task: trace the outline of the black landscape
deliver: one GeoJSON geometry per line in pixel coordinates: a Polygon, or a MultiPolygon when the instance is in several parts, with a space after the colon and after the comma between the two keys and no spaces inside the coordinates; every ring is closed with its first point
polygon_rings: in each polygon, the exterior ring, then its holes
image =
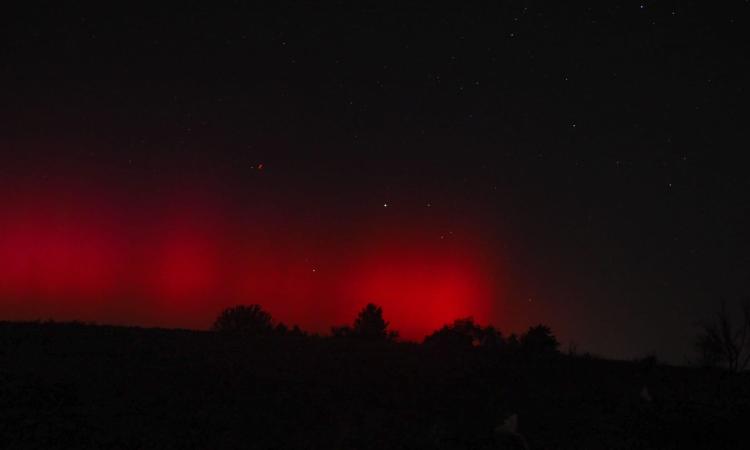
{"type": "Polygon", "coordinates": [[[369,305],[351,326],[335,327],[331,336],[310,335],[296,327],[274,326],[270,316],[255,305],[226,310],[210,331],[107,326],[81,323],[0,323],[0,444],[5,448],[135,448],[486,449],[545,448],[572,449],[630,448],[686,449],[691,448],[744,448],[743,438],[750,413],[750,374],[709,367],[678,367],[660,363],[653,355],[630,361],[610,360],[574,351],[560,352],[552,331],[540,324],[520,336],[506,336],[491,327],[481,327],[467,317],[434,332],[422,344],[399,342],[376,306],[369,305]]]}
{"type": "Polygon", "coordinates": [[[748,449],[750,445],[750,185],[747,152],[750,147],[750,0],[658,0],[305,1],[61,2],[5,1],[0,9],[0,449],[748,449]]]}

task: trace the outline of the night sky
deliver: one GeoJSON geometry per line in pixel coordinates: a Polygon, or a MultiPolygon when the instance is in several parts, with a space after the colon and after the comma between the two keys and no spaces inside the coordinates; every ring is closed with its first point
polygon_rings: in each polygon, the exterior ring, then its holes
{"type": "Polygon", "coordinates": [[[237,303],[260,303],[279,320],[318,332],[348,321],[369,300],[382,305],[387,319],[408,339],[418,339],[444,323],[468,315],[512,333],[537,323],[549,324],[563,343],[606,356],[628,358],[650,353],[680,363],[689,354],[695,322],[711,314],[722,297],[732,300],[748,294],[750,189],[744,155],[748,148],[748,104],[750,5],[747,1],[699,2],[525,1],[441,7],[434,2],[344,2],[334,5],[240,2],[220,9],[205,2],[169,7],[92,9],[61,3],[51,8],[3,10],[0,26],[0,319],[52,319],[205,329],[222,308],[237,303]]]}

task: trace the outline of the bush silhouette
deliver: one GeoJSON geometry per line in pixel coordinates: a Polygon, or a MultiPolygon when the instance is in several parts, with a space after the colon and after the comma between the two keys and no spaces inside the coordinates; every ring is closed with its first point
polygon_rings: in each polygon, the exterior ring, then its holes
{"type": "Polygon", "coordinates": [[[292,329],[288,331],[288,335],[290,336],[301,337],[307,337],[308,333],[304,331],[297,325],[293,325],[292,329]]]}
{"type": "Polygon", "coordinates": [[[357,337],[372,339],[386,339],[388,336],[388,323],[383,317],[382,308],[371,303],[365,306],[359,313],[354,322],[352,329],[352,334],[357,337]]]}
{"type": "MultiPolygon", "coordinates": [[[[272,316],[261,308],[258,304],[251,305],[239,305],[225,309],[217,318],[212,327],[213,331],[229,334],[250,336],[265,335],[271,335],[274,331],[272,316]]],[[[285,331],[286,327],[282,325],[277,331],[285,331]]]]}
{"type": "Polygon", "coordinates": [[[714,321],[702,324],[700,332],[697,337],[695,345],[699,358],[699,364],[708,367],[723,365],[734,373],[745,370],[750,362],[750,299],[747,299],[740,304],[740,308],[739,321],[732,321],[733,315],[727,309],[723,300],[714,321]]]}
{"type": "Polygon", "coordinates": [[[554,354],[559,353],[559,348],[560,344],[548,326],[540,324],[529,328],[527,332],[523,334],[520,340],[521,349],[528,354],[540,355],[545,354],[554,354]]]}
{"type": "Polygon", "coordinates": [[[331,328],[332,337],[345,338],[349,337],[370,340],[395,340],[398,336],[397,332],[388,329],[389,323],[384,320],[382,308],[374,304],[370,303],[363,308],[358,314],[354,321],[353,326],[335,326],[331,328]]]}
{"type": "Polygon", "coordinates": [[[519,338],[516,333],[511,333],[508,337],[505,344],[505,348],[510,352],[515,352],[519,351],[521,347],[521,343],[519,338]]]}
{"type": "Polygon", "coordinates": [[[424,339],[424,345],[430,347],[434,347],[460,349],[465,349],[481,345],[485,332],[479,325],[475,324],[472,317],[468,317],[456,320],[450,325],[446,325],[431,334],[424,339]]]}
{"type": "Polygon", "coordinates": [[[274,328],[274,333],[281,336],[284,336],[290,333],[288,328],[283,322],[279,322],[274,328]]]}
{"type": "Polygon", "coordinates": [[[502,332],[491,325],[489,325],[481,330],[481,335],[480,346],[485,349],[495,351],[499,351],[506,350],[507,345],[502,332]]]}
{"type": "Polygon", "coordinates": [[[342,326],[335,326],[331,327],[331,333],[333,337],[340,338],[346,338],[352,336],[352,328],[346,324],[342,326]]]}

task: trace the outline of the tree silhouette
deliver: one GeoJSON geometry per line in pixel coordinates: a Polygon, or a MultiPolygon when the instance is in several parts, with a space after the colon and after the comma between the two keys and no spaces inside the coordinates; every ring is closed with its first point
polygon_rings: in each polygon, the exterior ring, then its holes
{"type": "Polygon", "coordinates": [[[397,332],[388,330],[389,323],[383,319],[383,308],[371,303],[365,306],[358,314],[350,331],[351,336],[371,340],[394,340],[398,336],[397,332]]]}
{"type": "Polygon", "coordinates": [[[507,351],[512,352],[517,352],[521,347],[521,343],[519,338],[517,334],[515,333],[511,333],[508,337],[506,341],[506,347],[507,351]]]}
{"type": "Polygon", "coordinates": [[[455,320],[452,325],[446,325],[431,334],[424,339],[424,344],[429,347],[464,349],[480,345],[485,334],[483,329],[479,325],[475,324],[472,317],[469,317],[455,320]]]}
{"type": "Polygon", "coordinates": [[[726,303],[722,300],[720,309],[713,322],[701,324],[701,329],[697,337],[695,345],[699,355],[700,363],[705,366],[715,366],[723,363],[731,371],[736,372],[745,370],[750,362],[750,299],[746,299],[741,305],[741,313],[739,317],[739,325],[734,324],[726,307],[726,303]]]}
{"type": "Polygon", "coordinates": [[[307,332],[303,331],[296,323],[288,333],[289,336],[302,337],[306,337],[308,336],[307,332]]]}
{"type": "Polygon", "coordinates": [[[352,336],[352,328],[346,324],[342,326],[331,326],[331,332],[332,336],[338,338],[346,338],[352,336]]]}
{"type": "Polygon", "coordinates": [[[289,329],[288,328],[283,322],[279,322],[274,328],[274,333],[278,335],[283,336],[287,335],[289,333],[289,329]]]}
{"type": "Polygon", "coordinates": [[[491,325],[489,325],[481,330],[481,337],[480,346],[488,350],[496,351],[505,350],[506,348],[506,342],[502,333],[502,332],[491,325]]]}
{"type": "Polygon", "coordinates": [[[268,335],[274,333],[273,322],[271,315],[262,309],[260,305],[254,304],[252,305],[239,305],[225,309],[217,318],[212,326],[212,330],[223,333],[249,336],[264,335],[268,335]]]}
{"type": "Polygon", "coordinates": [[[529,328],[527,332],[522,335],[520,341],[521,347],[523,351],[529,354],[541,355],[542,354],[554,354],[559,352],[559,343],[548,326],[540,324],[529,328]]]}

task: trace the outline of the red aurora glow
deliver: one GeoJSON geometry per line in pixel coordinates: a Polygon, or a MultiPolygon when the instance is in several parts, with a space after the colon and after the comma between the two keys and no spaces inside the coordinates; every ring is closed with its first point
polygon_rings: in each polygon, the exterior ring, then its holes
{"type": "Polygon", "coordinates": [[[205,328],[222,308],[235,303],[260,303],[279,320],[322,332],[332,325],[350,322],[360,307],[371,301],[382,305],[390,322],[405,337],[414,339],[458,317],[472,315],[481,321],[489,318],[492,289],[482,268],[480,253],[470,239],[452,236],[447,240],[439,226],[423,221],[398,219],[357,221],[347,224],[316,223],[243,208],[229,201],[218,202],[199,195],[182,195],[180,201],[123,201],[113,194],[83,195],[33,191],[17,192],[0,207],[0,313],[3,319],[75,319],[132,324],[205,328]]]}

